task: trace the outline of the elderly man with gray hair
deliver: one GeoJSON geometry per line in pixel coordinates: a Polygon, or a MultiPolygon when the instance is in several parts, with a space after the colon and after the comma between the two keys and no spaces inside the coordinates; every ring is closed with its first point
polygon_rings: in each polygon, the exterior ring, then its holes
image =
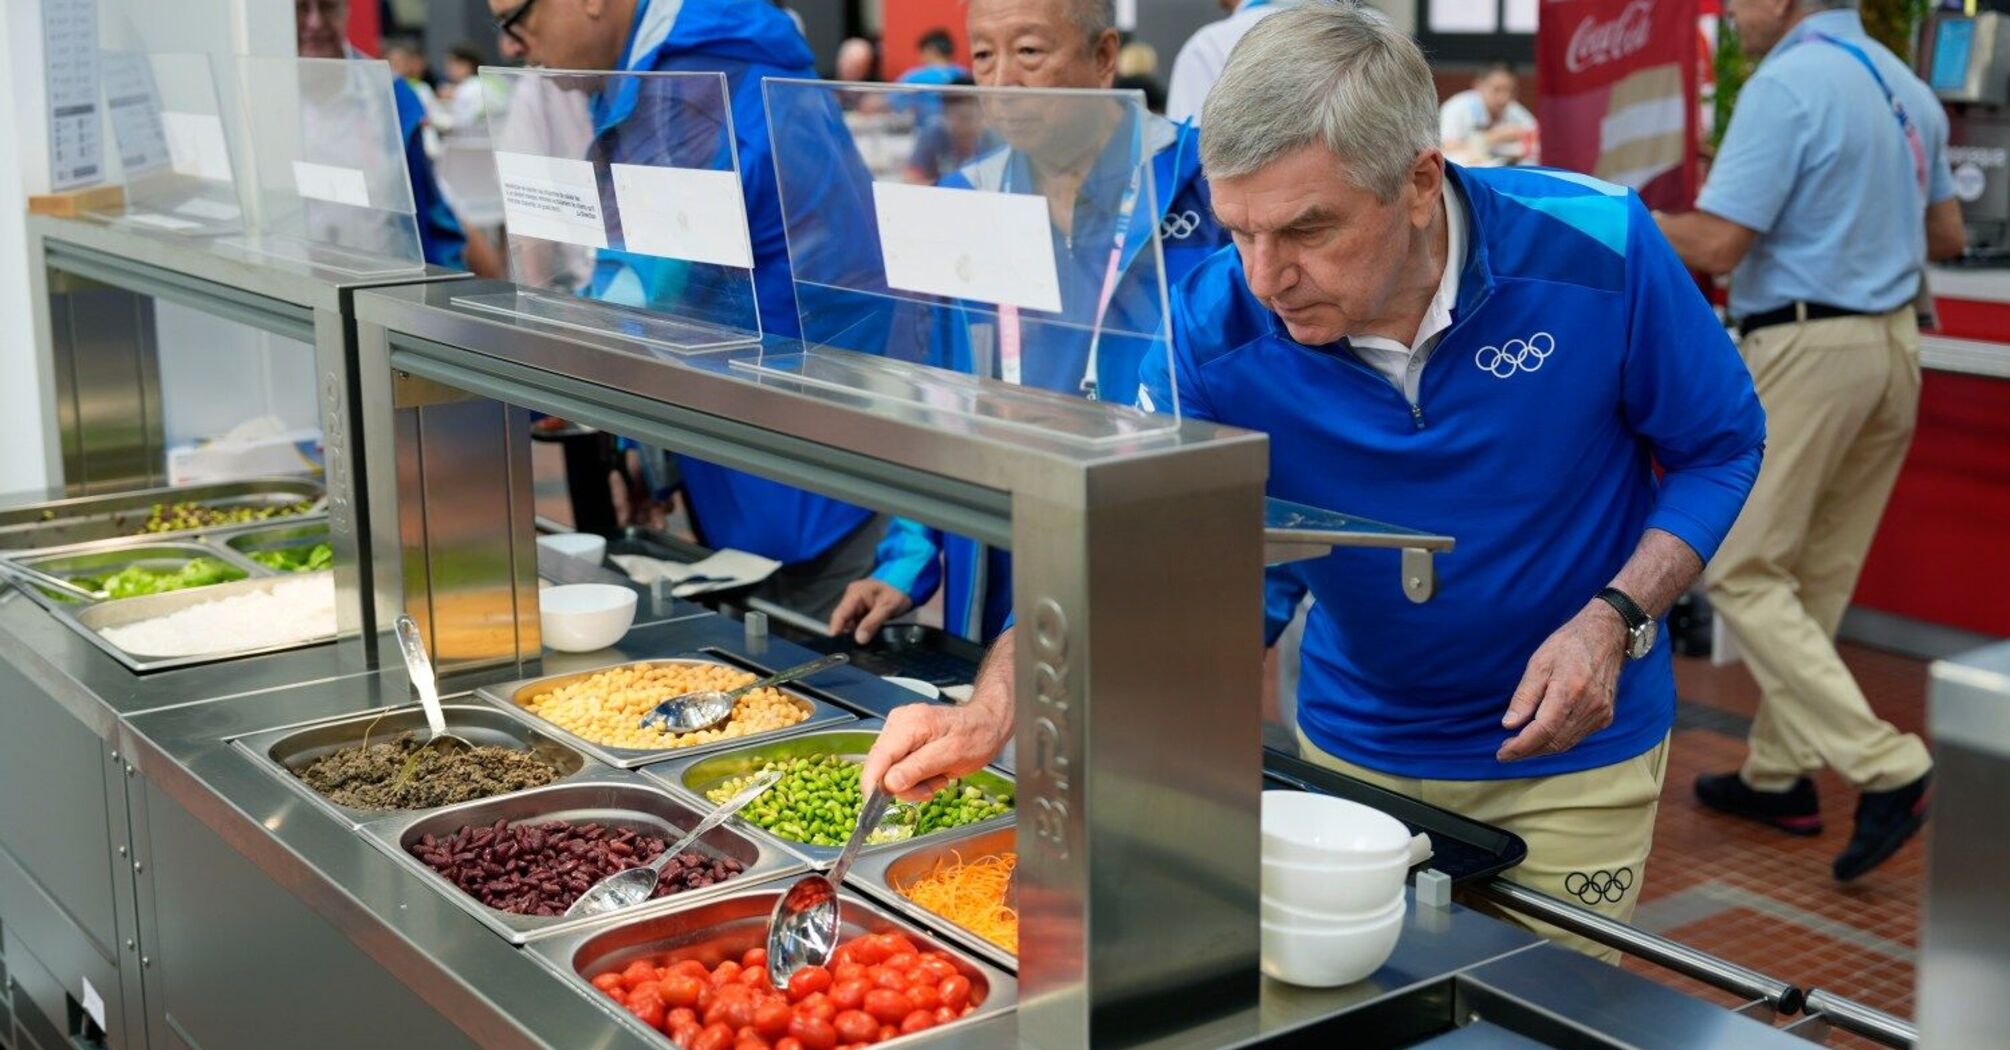
{"type": "Polygon", "coordinates": [[[1732,275],[1730,307],[1773,427],[1772,452],[1752,494],[1753,511],[1739,522],[1707,576],[1710,600],[1739,643],[1762,692],[1742,769],[1702,775],[1693,786],[1703,806],[1796,835],[1818,835],[1823,824],[1812,774],[1827,765],[1860,792],[1850,839],[1831,867],[1838,881],[1860,878],[1891,857],[1924,823],[1932,762],[1925,742],[1878,717],[1838,653],[1833,641],[1910,443],[1920,398],[1919,342],[1914,303],[1923,288],[1923,262],[1961,255],[1966,238],[1946,154],[1949,126],[1938,99],[1900,58],[1867,36],[1852,0],[1730,0],[1742,46],[1764,59],[1741,92],[1725,138],[1693,213],[1661,217],[1664,232],[1696,269],[1732,275]]]}
{"type": "MultiPolygon", "coordinates": [[[[1765,423],[1749,377],[1721,326],[1634,194],[1584,176],[1530,169],[1463,170],[1441,156],[1433,79],[1418,46],[1375,13],[1322,0],[1266,18],[1239,45],[1203,109],[1202,154],[1216,213],[1234,241],[1183,280],[1172,299],[1174,358],[1144,365],[1140,401],[1167,405],[1175,379],[1184,412],[1271,435],[1271,496],[1363,512],[1457,537],[1434,601],[1412,605],[1393,584],[1395,551],[1354,549],[1273,571],[1272,588],[1316,596],[1303,647],[1298,728],[1306,755],[1339,770],[1518,833],[1529,855],[1508,877],[1622,920],[1630,916],[1643,881],[1676,701],[1670,652],[1655,623],[1694,580],[1737,516],[1760,462],[1765,423]]],[[[896,790],[966,766],[981,732],[923,742],[893,764],[884,782],[896,790]]],[[[1009,695],[1010,675],[994,658],[977,691],[1009,695]]]]}

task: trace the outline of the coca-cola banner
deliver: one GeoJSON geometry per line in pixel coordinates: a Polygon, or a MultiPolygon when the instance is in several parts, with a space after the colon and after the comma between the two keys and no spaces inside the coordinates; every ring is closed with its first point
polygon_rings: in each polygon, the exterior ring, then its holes
{"type": "Polygon", "coordinates": [[[1538,108],[1544,164],[1584,172],[1637,190],[1651,207],[1687,211],[1697,193],[1697,0],[1548,0],[1541,5],[1536,43],[1538,108]]]}

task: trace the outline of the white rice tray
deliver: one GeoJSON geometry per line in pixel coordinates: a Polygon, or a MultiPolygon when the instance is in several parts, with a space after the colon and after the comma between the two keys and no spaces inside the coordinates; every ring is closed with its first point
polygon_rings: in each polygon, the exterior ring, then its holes
{"type": "Polygon", "coordinates": [[[202,656],[291,645],[331,636],[337,632],[336,593],[332,574],[318,573],[308,577],[281,580],[268,589],[205,601],[164,615],[127,624],[100,628],[98,633],[106,641],[133,656],[152,657],[202,656]]]}

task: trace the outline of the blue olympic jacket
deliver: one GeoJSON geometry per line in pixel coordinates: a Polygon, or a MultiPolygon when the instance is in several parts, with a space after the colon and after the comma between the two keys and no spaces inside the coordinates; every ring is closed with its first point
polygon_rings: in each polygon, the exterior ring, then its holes
{"type": "MultiPolygon", "coordinates": [[[[622,66],[627,71],[717,72],[725,74],[755,267],[754,284],[763,332],[791,339],[801,334],[761,81],[769,77],[815,78],[813,55],[790,18],[772,5],[751,0],[646,0],[638,6],[622,66]]],[[[708,547],[741,549],[793,565],[819,557],[871,518],[868,510],[681,454],[678,459],[696,531],[708,547]]],[[[615,162],[709,165],[688,150],[717,150],[717,127],[678,128],[665,121],[623,123],[635,112],[641,89],[631,80],[618,91],[594,100],[595,150],[615,162]]],[[[599,255],[587,295],[640,305],[676,298],[687,304],[702,300],[684,286],[696,271],[682,263],[610,250],[599,255]]],[[[719,316],[746,316],[744,303],[714,303],[719,316]]],[[[726,300],[740,293],[727,287],[713,290],[726,300]]],[[[611,187],[603,187],[603,198],[612,202],[611,187]]]]}
{"type": "MultiPolygon", "coordinates": [[[[1134,211],[1103,335],[1096,347],[1094,374],[1089,376],[1090,337],[1079,328],[1026,329],[1022,383],[1075,395],[1091,380],[1095,395],[1127,402],[1136,386],[1140,362],[1157,343],[1123,333],[1164,331],[1153,266],[1137,264],[1138,253],[1150,245],[1151,223],[1158,223],[1166,284],[1175,282],[1228,242],[1214,215],[1198,156],[1199,131],[1190,121],[1177,124],[1153,116],[1140,138],[1150,155],[1158,212],[1134,211]]],[[[1010,619],[1012,595],[1010,553],[907,519],[895,518],[879,548],[873,577],[901,589],[918,606],[945,587],[945,629],[962,636],[987,641],[1002,631],[1010,619]]],[[[1114,213],[1096,214],[1078,207],[1071,238],[1053,233],[1064,302],[1094,301],[1106,279],[1118,218],[1114,213]]],[[[1007,148],[982,159],[943,181],[945,185],[1029,193],[1034,182],[1025,157],[1007,148]]],[[[1128,181],[1134,168],[1128,149],[1106,152],[1085,182],[1083,200],[1113,200],[1122,195],[1120,186],[1096,193],[1095,184],[1128,181]]],[[[960,327],[937,340],[933,351],[959,372],[971,370],[960,327]]],[[[1140,140],[1125,128],[1112,137],[1113,144],[1140,140]]]]}
{"type": "MultiPolygon", "coordinates": [[[[1236,251],[1223,250],[1190,274],[1171,299],[1178,393],[1183,413],[1270,434],[1270,496],[1350,511],[1454,536],[1457,549],[1439,558],[1439,595],[1412,605],[1397,586],[1397,551],[1347,548],[1270,573],[1266,605],[1273,617],[1307,588],[1316,596],[1302,651],[1299,720],[1313,744],[1346,760],[1397,776],[1465,780],[1529,777],[1600,768],[1656,747],[1672,727],[1675,693],[1668,641],[1623,669],[1613,724],[1566,752],[1503,765],[1496,760],[1507,702],[1534,650],[1613,578],[1649,527],[1675,534],[1707,561],[1731,527],[1759,470],[1766,423],[1745,363],[1635,194],[1587,177],[1537,169],[1466,170],[1448,164],[1448,178],[1465,199],[1471,235],[1452,323],[1423,368],[1417,405],[1345,345],[1300,346],[1248,290],[1236,251]]],[[[1168,367],[1154,360],[1144,367],[1141,404],[1163,403],[1170,389],[1168,367]]]]}
{"type": "Polygon", "coordinates": [[[436,179],[431,161],[425,152],[422,134],[426,119],[423,103],[403,79],[393,76],[393,91],[417,218],[423,256],[427,263],[457,270],[465,270],[466,237],[462,227],[448,205],[436,179]]]}

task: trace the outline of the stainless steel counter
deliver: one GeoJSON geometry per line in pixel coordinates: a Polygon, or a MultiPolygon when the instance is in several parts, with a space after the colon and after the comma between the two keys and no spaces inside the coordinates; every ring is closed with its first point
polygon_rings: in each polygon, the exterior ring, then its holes
{"type": "MultiPolygon", "coordinates": [[[[342,648],[279,654],[139,679],[63,629],[39,608],[11,593],[0,599],[0,656],[110,729],[104,740],[131,766],[138,785],[133,848],[147,953],[146,1040],[129,1030],[120,1045],[251,1046],[285,1029],[299,1046],[352,1045],[378,1000],[418,1010],[409,1032],[438,1046],[662,1048],[538,958],[507,943],[416,868],[400,863],[227,741],[277,726],[410,703],[402,670],[350,670],[342,648]],[[319,1008],[284,991],[325,978],[342,982],[319,1008]],[[277,1027],[333,1012],[320,1026],[277,1027]],[[259,887],[223,892],[249,875],[259,887]]],[[[1299,989],[1265,981],[1257,1005],[1197,1027],[1150,1036],[1148,1018],[1139,1018],[1138,1036],[1164,1048],[1249,1045],[1286,1035],[1346,1032],[1361,1045],[1409,1046],[1452,1031],[1474,1012],[1525,1037],[1532,1026],[1600,1046],[1733,1047],[1798,1046],[1770,1029],[1622,972],[1550,948],[1518,928],[1456,906],[1413,909],[1394,957],[1370,980],[1334,991],[1299,989]]],[[[616,652],[546,658],[545,671],[562,672],[628,659],[711,647],[783,664],[801,652],[785,642],[749,652],[739,624],[709,615],[637,629],[616,652]]],[[[909,699],[902,691],[860,671],[824,680],[842,699],[878,714],[909,699]]],[[[1013,1014],[957,1030],[955,1046],[1002,1047],[1018,1044],[1013,1014]]],[[[11,702],[48,705],[51,700],[27,695],[11,702]]],[[[450,694],[470,688],[464,680],[447,683],[450,694]]]]}

